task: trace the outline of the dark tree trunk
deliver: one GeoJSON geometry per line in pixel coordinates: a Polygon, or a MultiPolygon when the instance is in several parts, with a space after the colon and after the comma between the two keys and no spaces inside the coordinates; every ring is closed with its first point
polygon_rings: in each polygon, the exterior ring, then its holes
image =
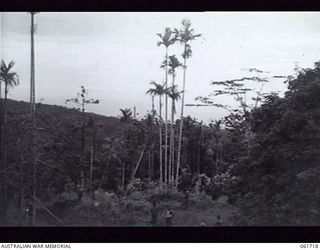
{"type": "MultiPolygon", "coordinates": [[[[7,177],[6,170],[7,172],[7,149],[8,145],[7,124],[7,102],[8,86],[6,82],[5,83],[5,87],[4,106],[4,118],[3,139],[2,137],[4,147],[3,150],[2,168],[4,172],[3,173],[4,178],[6,179],[7,177]]],[[[3,221],[6,222],[7,202],[8,202],[7,197],[7,186],[6,182],[4,182],[2,187],[2,202],[3,216],[3,221]]]]}
{"type": "Polygon", "coordinates": [[[82,99],[82,118],[81,135],[81,163],[80,178],[81,188],[84,188],[85,180],[85,169],[84,154],[84,150],[85,144],[84,140],[85,134],[85,121],[84,110],[85,112],[84,105],[84,99],[82,99]]]}
{"type": "Polygon", "coordinates": [[[151,159],[150,165],[151,169],[150,170],[150,180],[151,182],[154,178],[154,142],[153,131],[154,115],[154,109],[155,111],[154,104],[154,98],[152,95],[152,113],[151,130],[151,134],[150,138],[151,140],[151,144],[150,161],[151,159]]]}

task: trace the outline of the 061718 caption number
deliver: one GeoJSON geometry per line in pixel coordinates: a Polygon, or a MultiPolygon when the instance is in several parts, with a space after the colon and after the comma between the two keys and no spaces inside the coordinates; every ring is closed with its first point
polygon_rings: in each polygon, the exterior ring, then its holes
{"type": "Polygon", "coordinates": [[[304,249],[311,248],[318,248],[318,244],[314,244],[308,243],[310,244],[300,244],[300,248],[304,249]]]}

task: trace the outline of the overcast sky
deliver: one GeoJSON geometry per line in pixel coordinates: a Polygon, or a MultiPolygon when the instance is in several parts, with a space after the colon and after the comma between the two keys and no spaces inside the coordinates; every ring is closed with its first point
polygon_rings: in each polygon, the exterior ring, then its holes
{"type": "MultiPolygon", "coordinates": [[[[120,116],[119,108],[132,108],[136,106],[141,119],[151,107],[151,98],[144,93],[150,88],[149,81],[154,80],[160,83],[164,80],[164,71],[159,67],[164,58],[165,48],[157,46],[158,37],[155,33],[163,33],[165,27],[180,27],[181,20],[185,18],[190,19],[195,32],[204,35],[192,43],[193,56],[188,62],[185,103],[194,103],[194,98],[199,95],[206,96],[215,89],[209,83],[214,80],[223,80],[254,75],[240,69],[254,67],[271,73],[265,76],[282,75],[292,75],[295,62],[299,62],[300,68],[313,67],[313,63],[320,60],[320,14],[315,12],[237,12],[149,13],[145,12],[141,13],[60,13],[43,12],[35,16],[37,26],[35,39],[36,53],[36,100],[45,103],[63,105],[67,98],[75,97],[81,85],[85,85],[89,91],[89,97],[101,99],[100,105],[89,105],[88,111],[110,116],[120,116]]],[[[10,90],[9,98],[29,101],[30,69],[30,14],[23,12],[18,13],[1,13],[1,58],[8,62],[12,59],[16,62],[15,69],[20,77],[20,86],[10,90]]],[[[185,113],[204,121],[218,118],[226,114],[223,110],[211,107],[186,107],[185,113]]],[[[285,91],[286,87],[281,78],[267,84],[265,91],[285,91]]],[[[177,45],[170,49],[169,54],[181,55],[182,47],[177,45]]],[[[178,71],[177,82],[178,86],[182,87],[182,71],[178,71]]],[[[218,100],[231,105],[231,100],[225,98],[218,100]]]]}

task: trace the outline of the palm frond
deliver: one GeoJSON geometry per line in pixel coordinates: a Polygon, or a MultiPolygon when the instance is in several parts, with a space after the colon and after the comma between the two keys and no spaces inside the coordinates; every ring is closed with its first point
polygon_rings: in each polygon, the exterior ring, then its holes
{"type": "Polygon", "coordinates": [[[6,65],[7,64],[3,61],[5,60],[1,60],[0,73],[0,80],[4,82],[5,82],[6,85],[10,87],[15,87],[13,86],[19,85],[19,78],[17,73],[15,72],[9,71],[14,67],[15,63],[13,60],[8,63],[10,64],[6,65]]]}
{"type": "Polygon", "coordinates": [[[165,84],[159,84],[154,81],[150,81],[152,82],[148,83],[154,86],[154,88],[150,88],[146,93],[146,94],[155,95],[159,95],[159,96],[164,94],[165,93],[165,89],[164,88],[165,84]]]}
{"type": "Polygon", "coordinates": [[[167,27],[166,26],[165,31],[163,34],[157,33],[161,40],[157,42],[158,46],[165,45],[163,46],[168,47],[173,44],[177,41],[177,37],[175,33],[171,30],[172,29],[167,27]]]}
{"type": "Polygon", "coordinates": [[[169,62],[168,64],[170,68],[169,67],[169,71],[168,73],[172,75],[175,74],[176,68],[177,68],[181,66],[182,66],[182,62],[181,64],[175,55],[171,55],[173,56],[169,56],[169,62]]]}

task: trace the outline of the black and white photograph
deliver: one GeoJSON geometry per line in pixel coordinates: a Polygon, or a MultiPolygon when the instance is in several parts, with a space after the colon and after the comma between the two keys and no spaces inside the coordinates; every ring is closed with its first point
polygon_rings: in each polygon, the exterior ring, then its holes
{"type": "Polygon", "coordinates": [[[0,12],[0,19],[0,206],[0,227],[205,227],[212,228],[266,226],[320,226],[320,12],[66,12],[41,12],[0,12]]]}

